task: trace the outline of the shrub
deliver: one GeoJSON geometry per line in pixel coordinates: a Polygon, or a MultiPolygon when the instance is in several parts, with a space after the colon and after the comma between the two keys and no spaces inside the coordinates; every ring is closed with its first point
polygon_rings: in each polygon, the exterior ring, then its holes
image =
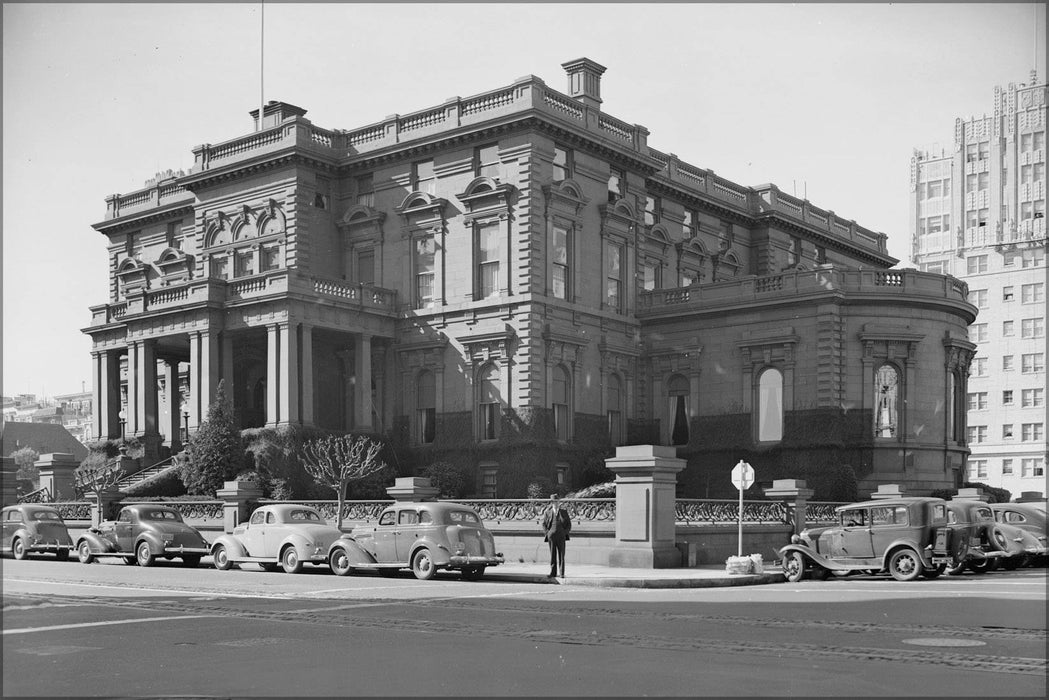
{"type": "Polygon", "coordinates": [[[460,498],[464,494],[467,482],[466,474],[461,466],[443,461],[437,461],[422,469],[422,474],[430,479],[431,485],[438,489],[440,498],[460,498]]]}
{"type": "Polygon", "coordinates": [[[132,498],[178,497],[186,494],[186,488],[181,478],[179,466],[173,464],[173,467],[165,470],[127,489],[126,496],[132,498]]]}
{"type": "Polygon", "coordinates": [[[245,461],[241,437],[236,425],[232,402],[225,392],[224,383],[220,381],[216,393],[216,398],[209,408],[207,417],[198,430],[190,439],[186,449],[187,458],[181,469],[182,479],[189,493],[213,497],[219,488],[242,471],[245,461]]]}
{"type": "Polygon", "coordinates": [[[531,499],[544,499],[549,497],[554,491],[554,486],[550,479],[543,477],[539,477],[527,486],[527,496],[531,499]]]}

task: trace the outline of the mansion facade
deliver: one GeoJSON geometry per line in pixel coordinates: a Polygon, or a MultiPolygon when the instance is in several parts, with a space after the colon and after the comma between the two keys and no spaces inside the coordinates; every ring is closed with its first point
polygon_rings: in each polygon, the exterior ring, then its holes
{"type": "Polygon", "coordinates": [[[375,434],[391,445],[405,473],[441,459],[467,467],[480,496],[517,497],[539,476],[570,488],[619,444],[672,444],[689,465],[679,477],[682,496],[714,496],[732,488],[728,471],[742,458],[756,467],[759,484],[822,465],[850,464],[864,489],[901,482],[916,492],[958,485],[966,456],[965,395],[973,346],[966,333],[976,314],[964,283],[946,275],[893,269],[885,237],[769,185],[741,186],[649,146],[647,128],[608,115],[599,92],[603,67],[586,58],[566,63],[568,91],[558,92],[533,75],[494,90],[350,130],[318,128],[294,105],[274,101],[253,112],[255,131],[229,142],[196,146],[190,173],[162,173],[140,190],[107,198],[106,218],[94,227],[108,238],[110,297],[90,310],[97,437],[138,437],[152,456],[179,449],[182,435],[198,427],[223,380],[242,427],[302,426],[375,434]]]}

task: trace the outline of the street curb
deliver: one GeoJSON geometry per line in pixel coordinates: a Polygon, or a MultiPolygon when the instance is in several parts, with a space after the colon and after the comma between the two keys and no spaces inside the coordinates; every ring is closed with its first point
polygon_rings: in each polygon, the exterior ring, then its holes
{"type": "Polygon", "coordinates": [[[660,589],[728,587],[780,583],[786,582],[783,573],[768,573],[756,575],[736,575],[721,577],[695,578],[654,578],[578,577],[569,577],[565,579],[552,579],[548,577],[528,574],[503,574],[492,572],[487,577],[506,581],[595,587],[660,589]]]}

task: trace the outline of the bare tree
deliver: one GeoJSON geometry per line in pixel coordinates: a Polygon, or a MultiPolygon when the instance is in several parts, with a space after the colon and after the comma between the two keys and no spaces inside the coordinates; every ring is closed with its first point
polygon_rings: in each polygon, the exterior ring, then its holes
{"type": "Polygon", "coordinates": [[[107,459],[103,453],[93,452],[84,460],[74,473],[74,488],[82,493],[86,492],[95,494],[96,499],[100,499],[100,494],[110,489],[117,484],[123,475],[120,459],[107,459]]]}
{"type": "Polygon", "coordinates": [[[320,484],[336,490],[338,500],[337,517],[337,527],[341,529],[343,517],[343,508],[346,496],[346,487],[349,482],[364,479],[384,469],[386,464],[378,458],[383,445],[363,436],[348,435],[332,436],[310,440],[303,445],[304,456],[303,461],[306,472],[320,484]]]}

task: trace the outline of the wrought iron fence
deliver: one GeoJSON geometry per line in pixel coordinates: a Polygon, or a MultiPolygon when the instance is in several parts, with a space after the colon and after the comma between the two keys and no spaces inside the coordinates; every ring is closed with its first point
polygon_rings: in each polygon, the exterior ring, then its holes
{"type": "MultiPolygon", "coordinates": [[[[675,503],[675,519],[678,523],[693,524],[733,523],[739,520],[739,504],[738,500],[684,499],[677,499],[675,503]]],[[[745,501],[743,503],[743,523],[784,523],[789,521],[786,505],[779,501],[745,501]]]]}
{"type": "Polygon", "coordinates": [[[26,503],[30,504],[35,503],[52,503],[52,498],[49,489],[46,487],[41,488],[23,495],[18,498],[18,503],[26,503]]]}
{"type": "MultiPolygon", "coordinates": [[[[384,508],[390,505],[393,501],[346,501],[343,506],[342,513],[342,520],[365,522],[376,521],[384,508]]],[[[259,501],[260,504],[279,503],[285,503],[302,505],[314,508],[327,520],[336,520],[338,505],[338,500],[295,500],[295,501],[264,499],[259,501]]]]}
{"type": "Polygon", "coordinates": [[[89,502],[81,502],[54,502],[47,504],[52,508],[56,509],[64,520],[91,520],[91,514],[92,504],[89,502]]]}
{"type": "Polygon", "coordinates": [[[120,501],[120,505],[128,505],[140,503],[151,503],[166,506],[174,509],[180,513],[184,519],[204,520],[215,519],[222,520],[224,516],[224,502],[219,500],[204,500],[154,501],[147,499],[129,499],[120,501]]]}
{"type": "MultiPolygon", "coordinates": [[[[477,511],[482,520],[490,522],[520,522],[537,521],[541,519],[548,502],[544,500],[526,499],[461,499],[456,501],[469,506],[477,511]]],[[[615,499],[562,499],[561,503],[576,523],[591,522],[609,522],[615,520],[615,499]]]]}

